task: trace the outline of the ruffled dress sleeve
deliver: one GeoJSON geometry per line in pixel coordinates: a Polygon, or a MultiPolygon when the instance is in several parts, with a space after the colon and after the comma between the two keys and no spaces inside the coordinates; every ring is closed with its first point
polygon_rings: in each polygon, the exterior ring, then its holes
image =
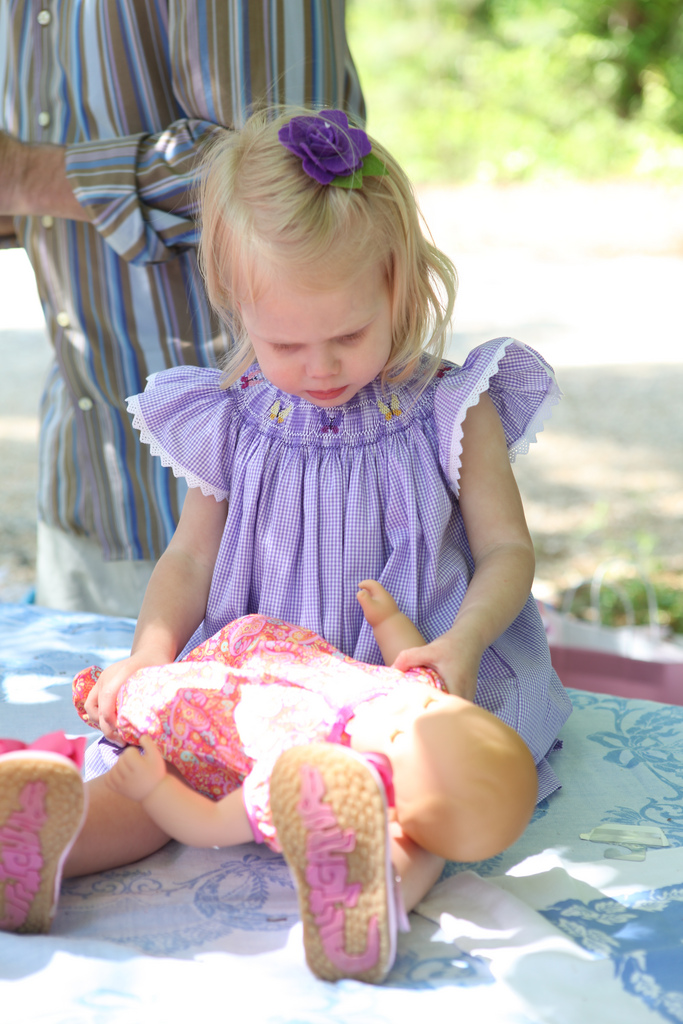
{"type": "Polygon", "coordinates": [[[482,393],[487,391],[499,415],[503,426],[511,463],[520,454],[526,453],[562,395],[552,369],[535,350],[510,338],[497,338],[472,350],[461,367],[442,368],[434,400],[434,413],[439,441],[439,461],[456,495],[458,494],[462,449],[463,425],[468,409],[477,404],[482,393]]]}
{"type": "Polygon", "coordinates": [[[221,371],[191,366],[182,366],[149,376],[144,393],[127,398],[128,410],[133,416],[133,426],[140,431],[141,441],[149,445],[151,453],[159,457],[163,465],[172,469],[175,476],[185,478],[189,487],[199,487],[205,496],[212,495],[218,502],[229,497],[230,470],[240,422],[233,393],[220,388],[221,371]]]}

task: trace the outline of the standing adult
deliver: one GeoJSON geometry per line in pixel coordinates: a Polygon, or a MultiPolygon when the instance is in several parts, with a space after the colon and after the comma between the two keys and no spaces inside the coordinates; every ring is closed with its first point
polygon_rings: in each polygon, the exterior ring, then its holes
{"type": "Polygon", "coordinates": [[[136,616],[152,568],[173,534],[186,488],[137,438],[125,406],[125,396],[139,392],[150,373],[183,363],[214,366],[230,345],[229,334],[210,310],[196,262],[197,229],[193,193],[197,162],[219,125],[238,129],[254,107],[265,103],[342,107],[362,117],[363,99],[345,35],[345,0],[0,0],[0,231],[5,245],[23,245],[33,266],[54,354],[41,405],[38,511],[37,602],[52,607],[136,616]]]}

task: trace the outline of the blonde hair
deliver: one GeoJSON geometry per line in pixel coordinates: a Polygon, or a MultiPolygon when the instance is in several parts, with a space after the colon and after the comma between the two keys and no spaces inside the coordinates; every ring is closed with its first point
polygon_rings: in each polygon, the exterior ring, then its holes
{"type": "Polygon", "coordinates": [[[222,386],[230,385],[256,358],[239,313],[238,302],[248,297],[252,302],[278,269],[301,272],[303,286],[313,286],[322,279],[343,284],[371,266],[382,264],[390,289],[392,308],[392,342],[389,359],[382,372],[382,383],[397,383],[412,374],[423,352],[432,357],[425,370],[425,383],[434,375],[442,358],[457,288],[457,274],[450,260],[423,234],[419,208],[410,182],[395,160],[380,144],[372,140],[372,152],[387,166],[385,176],[365,176],[360,190],[320,184],[304,172],[301,160],[279,143],[278,130],[294,116],[317,112],[290,108],[284,111],[261,111],[251,116],[240,131],[220,130],[204,161],[200,178],[201,231],[199,260],[210,302],[232,332],[236,344],[224,367],[222,386]]]}

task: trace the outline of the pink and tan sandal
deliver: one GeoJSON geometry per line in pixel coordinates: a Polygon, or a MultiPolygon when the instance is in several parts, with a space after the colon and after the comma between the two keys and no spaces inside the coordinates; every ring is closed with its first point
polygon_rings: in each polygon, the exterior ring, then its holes
{"type": "Polygon", "coordinates": [[[52,733],[28,745],[14,740],[0,740],[0,931],[39,933],[48,931],[55,913],[59,894],[63,864],[81,828],[85,809],[85,794],[80,772],[86,741],[83,737],[71,741],[62,733],[52,733]]]}
{"type": "Polygon", "coordinates": [[[308,965],[317,977],[331,981],[349,978],[375,983],[385,978],[395,960],[397,928],[407,929],[407,919],[399,904],[390,852],[387,810],[387,788],[390,784],[390,764],[374,755],[363,756],[336,744],[316,743],[289,749],[277,760],[270,780],[270,804],[278,839],[296,884],[304,930],[304,944],[308,965]]]}

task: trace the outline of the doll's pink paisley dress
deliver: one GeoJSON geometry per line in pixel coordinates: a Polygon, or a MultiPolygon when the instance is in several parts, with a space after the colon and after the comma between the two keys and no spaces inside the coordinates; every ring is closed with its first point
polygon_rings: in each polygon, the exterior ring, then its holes
{"type": "MultiPolygon", "coordinates": [[[[138,670],[120,689],[117,705],[119,730],[126,742],[135,744],[144,733],[152,738],[167,761],[175,766],[193,788],[216,800],[241,787],[256,840],[280,850],[269,809],[269,779],[275,761],[286,748],[311,742],[349,743],[344,729],[358,705],[417,682],[444,688],[439,676],[427,668],[415,668],[404,674],[391,668],[362,663],[344,655],[314,632],[260,615],[248,615],[229,624],[177,663],[138,670]]],[[[78,673],[73,684],[74,704],[85,721],[84,703],[101,670],[95,665],[78,673]]]]}

